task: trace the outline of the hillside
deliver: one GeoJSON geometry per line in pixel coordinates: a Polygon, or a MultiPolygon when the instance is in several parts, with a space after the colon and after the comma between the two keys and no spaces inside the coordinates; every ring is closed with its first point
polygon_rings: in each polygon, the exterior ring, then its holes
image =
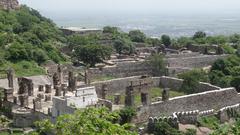
{"type": "Polygon", "coordinates": [[[38,66],[48,60],[54,61],[58,63],[66,60],[64,57],[59,50],[59,49],[66,40],[63,34],[51,20],[44,17],[37,11],[26,6],[22,6],[16,10],[0,10],[0,64],[1,70],[5,69],[9,67],[13,67],[16,71],[18,75],[28,75],[43,74],[44,70],[38,66]]]}

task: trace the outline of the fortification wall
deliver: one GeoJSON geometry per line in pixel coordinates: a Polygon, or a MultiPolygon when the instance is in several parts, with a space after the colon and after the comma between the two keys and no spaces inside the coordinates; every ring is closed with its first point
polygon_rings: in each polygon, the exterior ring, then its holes
{"type": "Polygon", "coordinates": [[[225,58],[229,55],[201,55],[201,56],[182,58],[168,58],[167,61],[168,63],[168,67],[185,67],[196,68],[205,67],[213,64],[217,59],[225,58]]]}
{"type": "MultiPolygon", "coordinates": [[[[174,78],[174,77],[163,76],[159,78],[160,80],[159,82],[161,87],[171,88],[171,89],[175,90],[179,90],[181,87],[183,83],[183,79],[174,78]]],[[[197,90],[196,91],[198,92],[202,92],[214,90],[220,90],[221,88],[210,84],[208,83],[200,82],[198,88],[197,86],[197,90]]]]}
{"type": "MultiPolygon", "coordinates": [[[[153,75],[152,71],[153,67],[145,61],[138,61],[136,62],[123,62],[119,63],[114,66],[110,66],[101,68],[93,68],[89,69],[89,78],[92,79],[96,77],[103,76],[111,76],[119,78],[124,77],[134,76],[147,75],[153,75]]],[[[221,58],[225,58],[229,55],[202,55],[198,56],[196,52],[192,54],[182,54],[177,57],[177,55],[172,56],[168,56],[167,61],[169,69],[170,74],[173,75],[176,73],[181,73],[187,71],[188,69],[195,68],[199,68],[209,66],[213,64],[216,60],[221,58]],[[195,57],[190,57],[190,55],[192,55],[195,57]]]]}
{"type": "Polygon", "coordinates": [[[227,88],[219,90],[211,91],[195,94],[184,96],[173,98],[169,100],[164,102],[160,101],[160,102],[153,103],[149,106],[139,108],[139,110],[137,122],[141,122],[146,121],[147,116],[150,117],[165,115],[170,115],[175,112],[182,112],[194,110],[198,110],[201,111],[213,109],[215,110],[219,110],[224,107],[239,103],[240,101],[240,97],[237,92],[234,88],[227,88]]]}
{"type": "MultiPolygon", "coordinates": [[[[91,83],[91,86],[95,86],[96,87],[96,91],[99,97],[101,97],[101,93],[103,93],[102,88],[103,85],[106,85],[107,89],[108,89],[107,94],[112,95],[116,93],[121,93],[119,94],[125,93],[126,89],[130,84],[131,81],[135,81],[141,78],[139,77],[141,76],[134,76],[132,77],[120,78],[106,81],[96,82],[91,83]]],[[[151,87],[162,87],[169,88],[176,91],[180,89],[183,82],[183,81],[184,80],[171,77],[161,76],[163,77],[151,77],[150,79],[152,83],[150,86],[151,87]]],[[[201,92],[213,90],[218,90],[222,88],[215,86],[208,83],[204,83],[200,82],[198,87],[196,91],[201,92]]]]}
{"type": "Polygon", "coordinates": [[[147,62],[143,61],[139,61],[135,62],[126,62],[118,63],[118,64],[114,66],[104,67],[100,69],[98,68],[92,68],[88,70],[89,76],[90,80],[91,79],[98,76],[111,76],[120,78],[121,77],[135,76],[144,75],[151,75],[152,73],[152,68],[147,62]]]}

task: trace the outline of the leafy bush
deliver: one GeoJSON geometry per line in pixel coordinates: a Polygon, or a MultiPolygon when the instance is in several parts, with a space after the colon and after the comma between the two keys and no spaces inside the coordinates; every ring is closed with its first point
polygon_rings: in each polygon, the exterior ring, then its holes
{"type": "Polygon", "coordinates": [[[153,74],[156,76],[166,75],[167,70],[166,69],[166,63],[163,56],[158,54],[154,54],[153,56],[149,57],[149,62],[148,60],[149,64],[153,67],[153,74]]]}
{"type": "Polygon", "coordinates": [[[145,42],[146,38],[146,35],[142,32],[139,30],[132,30],[134,31],[130,31],[129,34],[130,39],[134,42],[145,42]]]}
{"type": "Polygon", "coordinates": [[[196,91],[200,81],[207,82],[208,82],[208,76],[206,72],[202,70],[194,69],[196,70],[194,70],[184,73],[178,75],[179,78],[183,79],[183,83],[180,89],[185,93],[190,94],[196,93],[198,91],[196,91]]]}
{"type": "Polygon", "coordinates": [[[132,119],[136,114],[136,110],[135,109],[130,107],[127,107],[125,108],[121,110],[120,110],[119,114],[120,118],[120,124],[122,125],[128,123],[130,123],[132,119]]]}

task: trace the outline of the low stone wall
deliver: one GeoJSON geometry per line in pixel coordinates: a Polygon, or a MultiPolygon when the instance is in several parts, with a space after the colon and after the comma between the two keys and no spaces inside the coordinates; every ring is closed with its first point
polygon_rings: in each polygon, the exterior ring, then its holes
{"type": "Polygon", "coordinates": [[[169,58],[167,59],[168,67],[181,67],[198,68],[205,67],[211,65],[217,60],[223,58],[225,58],[229,55],[200,55],[200,56],[180,58],[169,58]]]}
{"type": "Polygon", "coordinates": [[[240,97],[237,92],[234,88],[226,88],[224,89],[211,91],[195,94],[184,96],[173,98],[169,100],[164,102],[162,101],[153,103],[149,106],[143,106],[139,109],[136,121],[137,123],[147,121],[148,117],[152,117],[165,115],[166,116],[170,115],[175,112],[182,112],[194,110],[205,111],[203,110],[208,110],[212,109],[219,110],[224,107],[239,103],[240,101],[240,97]]]}
{"type": "Polygon", "coordinates": [[[172,76],[173,77],[178,75],[179,74],[187,72],[193,70],[193,68],[185,67],[169,67],[167,68],[168,72],[168,76],[172,76]]]}
{"type": "Polygon", "coordinates": [[[188,53],[174,54],[168,54],[164,57],[169,58],[180,58],[193,57],[198,56],[201,54],[198,52],[191,52],[193,53],[188,53]]]}
{"type": "Polygon", "coordinates": [[[92,68],[88,70],[90,80],[91,79],[92,79],[99,76],[106,76],[119,77],[117,78],[124,77],[132,76],[147,75],[152,75],[152,69],[150,65],[147,62],[143,61],[138,61],[136,62],[126,62],[118,63],[117,65],[113,66],[104,67],[100,69],[98,68],[92,68]]]}
{"type": "MultiPolygon", "coordinates": [[[[163,76],[158,79],[160,79],[160,83],[159,81],[161,87],[170,88],[174,90],[179,90],[181,87],[183,83],[183,79],[180,79],[172,77],[163,76]]],[[[214,90],[220,90],[221,88],[210,84],[208,83],[200,82],[198,88],[197,86],[197,90],[195,91],[200,92],[202,92],[214,90]]]]}

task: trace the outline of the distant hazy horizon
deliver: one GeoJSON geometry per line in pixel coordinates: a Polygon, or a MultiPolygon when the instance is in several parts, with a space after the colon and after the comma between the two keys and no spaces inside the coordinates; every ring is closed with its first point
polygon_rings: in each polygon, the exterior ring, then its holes
{"type": "Polygon", "coordinates": [[[26,4],[31,7],[40,11],[45,16],[52,19],[59,26],[73,26],[80,27],[101,28],[108,25],[120,27],[122,30],[127,31],[135,29],[140,29],[150,36],[155,36],[157,37],[163,34],[168,34],[172,36],[187,36],[192,35],[195,31],[202,30],[212,35],[240,33],[240,7],[239,9],[240,1],[238,0],[167,0],[106,0],[40,0],[20,0],[20,4],[26,4]]]}

